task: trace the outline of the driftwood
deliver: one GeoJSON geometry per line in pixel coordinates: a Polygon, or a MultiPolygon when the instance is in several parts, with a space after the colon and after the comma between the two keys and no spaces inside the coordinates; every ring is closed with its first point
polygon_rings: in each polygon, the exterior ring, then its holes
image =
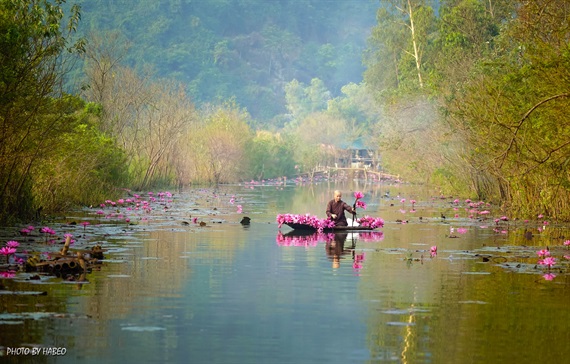
{"type": "Polygon", "coordinates": [[[57,275],[64,274],[70,274],[83,273],[100,263],[100,259],[103,259],[103,254],[106,250],[102,248],[98,245],[89,250],[80,250],[73,252],[69,252],[70,237],[68,237],[62,250],[58,253],[51,254],[51,259],[47,260],[40,260],[39,255],[37,254],[29,256],[26,262],[26,271],[30,272],[35,271],[52,273],[57,275]]]}

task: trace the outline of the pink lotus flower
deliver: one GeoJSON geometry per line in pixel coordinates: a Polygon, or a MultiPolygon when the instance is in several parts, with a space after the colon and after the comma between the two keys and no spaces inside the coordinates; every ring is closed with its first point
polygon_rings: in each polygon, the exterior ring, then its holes
{"type": "Polygon", "coordinates": [[[539,261],[538,264],[543,265],[549,266],[548,267],[549,269],[553,267],[552,266],[556,264],[556,259],[552,257],[547,257],[542,260],[539,261]]]}
{"type": "Polygon", "coordinates": [[[20,244],[16,241],[8,241],[6,244],[7,247],[12,248],[17,248],[19,245],[20,244]]]}
{"type": "Polygon", "coordinates": [[[463,234],[467,233],[468,229],[466,228],[461,227],[463,228],[458,228],[457,231],[459,234],[463,234]]]}
{"type": "Polygon", "coordinates": [[[30,230],[26,228],[24,228],[20,230],[21,235],[25,236],[29,234],[30,232],[30,230]]]}
{"type": "Polygon", "coordinates": [[[570,240],[565,240],[567,241],[564,241],[563,245],[569,247],[570,247],[570,240]]]}
{"type": "Polygon", "coordinates": [[[9,247],[5,246],[5,247],[0,248],[0,255],[5,255],[5,256],[13,254],[16,252],[16,248],[9,247]]]}
{"type": "Polygon", "coordinates": [[[550,256],[550,251],[546,249],[544,249],[537,252],[538,257],[541,257],[542,258],[550,256]]]}
{"type": "Polygon", "coordinates": [[[56,234],[55,230],[52,229],[48,227],[44,227],[39,231],[46,234],[47,235],[54,235],[56,234]]]}
{"type": "Polygon", "coordinates": [[[358,208],[366,209],[367,207],[366,203],[365,202],[361,200],[357,200],[355,206],[358,208]]]}
{"type": "Polygon", "coordinates": [[[432,246],[430,249],[430,253],[431,257],[435,257],[437,254],[437,246],[432,246]]]}
{"type": "Polygon", "coordinates": [[[355,191],[357,192],[354,192],[354,196],[356,200],[361,199],[365,196],[364,195],[362,192],[358,191],[355,191]]]}
{"type": "Polygon", "coordinates": [[[242,213],[243,211],[242,205],[237,205],[237,213],[242,213]]]}

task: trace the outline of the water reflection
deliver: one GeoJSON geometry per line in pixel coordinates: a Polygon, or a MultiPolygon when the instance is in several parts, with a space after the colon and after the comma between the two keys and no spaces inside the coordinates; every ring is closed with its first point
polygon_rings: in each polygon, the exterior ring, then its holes
{"type": "MultiPolygon", "coordinates": [[[[411,363],[562,362],[570,356],[567,303],[570,299],[568,247],[562,245],[569,233],[551,225],[539,232],[531,223],[499,221],[501,233],[494,231],[496,223],[454,216],[445,211],[453,205],[412,188],[390,186],[391,195],[386,197],[383,186],[325,185],[281,188],[265,187],[188,191],[178,197],[169,211],[138,225],[130,226],[128,232],[108,234],[102,243],[109,250],[101,269],[90,273],[79,291],[75,283],[52,277],[35,281],[20,273],[0,278],[0,351],[6,347],[35,346],[65,346],[68,353],[57,362],[74,362],[323,363],[407,362],[411,363]],[[274,216],[282,212],[324,214],[322,207],[334,189],[366,191],[369,215],[384,217],[386,224],[382,231],[334,234],[301,234],[295,231],[278,231],[274,216]],[[537,251],[547,247],[558,263],[551,268],[537,266],[537,251]],[[402,198],[418,201],[402,223],[402,198]],[[237,214],[235,205],[230,202],[233,195],[245,212],[237,214]],[[179,223],[196,217],[207,225],[179,223]],[[10,295],[17,291],[38,292],[42,295],[10,295]],[[240,225],[245,213],[251,218],[250,225],[240,225]],[[423,256],[422,264],[406,264],[409,255],[414,263],[423,256]],[[437,246],[437,256],[430,257],[431,246],[437,246]],[[452,226],[456,238],[450,238],[452,226]]],[[[11,357],[7,362],[21,362],[32,358],[11,357]]]]}
{"type": "Polygon", "coordinates": [[[348,247],[345,247],[346,240],[348,236],[348,233],[334,233],[331,239],[326,243],[325,248],[326,253],[328,258],[332,261],[332,268],[339,268],[340,264],[341,256],[345,255],[349,255],[349,253],[352,257],[354,253],[355,243],[353,239],[348,247]]]}

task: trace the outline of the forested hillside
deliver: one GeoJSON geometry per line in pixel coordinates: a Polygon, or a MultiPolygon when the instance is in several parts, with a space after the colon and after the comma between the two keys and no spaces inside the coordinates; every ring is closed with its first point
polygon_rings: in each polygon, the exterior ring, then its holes
{"type": "Polygon", "coordinates": [[[1,217],[30,217],[36,210],[57,211],[78,204],[98,203],[102,196],[122,193],[121,188],[143,189],[203,183],[223,183],[306,174],[346,159],[348,147],[357,143],[380,155],[382,168],[410,180],[438,186],[441,192],[496,202],[518,216],[535,217],[541,214],[570,221],[570,90],[570,3],[565,0],[493,0],[273,1],[251,0],[93,1],[73,2],[40,0],[7,0],[0,2],[0,176],[1,217]]]}
{"type": "Polygon", "coordinates": [[[375,19],[378,2],[371,0],[352,0],[348,1],[328,0],[269,1],[265,0],[80,0],[82,20],[78,28],[78,35],[93,36],[121,32],[117,47],[127,47],[122,63],[139,70],[152,65],[158,77],[175,79],[184,84],[189,95],[194,103],[217,102],[234,98],[237,103],[246,108],[255,120],[266,125],[280,122],[274,119],[277,115],[287,113],[284,94],[284,85],[295,79],[308,85],[314,77],[320,79],[333,96],[339,96],[341,87],[351,82],[358,83],[362,80],[362,54],[375,19]]]}

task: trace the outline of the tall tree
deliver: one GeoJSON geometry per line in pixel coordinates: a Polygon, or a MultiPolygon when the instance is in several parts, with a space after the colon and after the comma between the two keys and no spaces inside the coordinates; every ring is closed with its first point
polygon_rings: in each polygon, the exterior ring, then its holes
{"type": "Polygon", "coordinates": [[[364,77],[371,85],[378,84],[378,80],[387,79],[378,74],[385,71],[385,65],[390,65],[392,77],[388,79],[393,81],[386,84],[387,88],[401,87],[422,89],[426,81],[425,76],[428,72],[425,65],[425,54],[428,49],[432,35],[435,30],[435,17],[433,8],[424,0],[393,0],[386,2],[386,7],[379,9],[377,15],[378,24],[374,27],[369,43],[368,55],[366,61],[369,67],[364,77]]]}
{"type": "Polygon", "coordinates": [[[0,3],[0,206],[0,214],[4,216],[17,212],[23,214],[28,213],[34,206],[31,188],[33,184],[33,167],[50,158],[52,146],[62,134],[70,129],[65,117],[69,104],[57,101],[63,94],[63,77],[67,69],[66,54],[82,52],[83,40],[72,42],[71,37],[76,29],[80,17],[79,7],[74,5],[65,23],[62,7],[63,0],[54,1],[42,0],[5,0],[0,3]]]}

